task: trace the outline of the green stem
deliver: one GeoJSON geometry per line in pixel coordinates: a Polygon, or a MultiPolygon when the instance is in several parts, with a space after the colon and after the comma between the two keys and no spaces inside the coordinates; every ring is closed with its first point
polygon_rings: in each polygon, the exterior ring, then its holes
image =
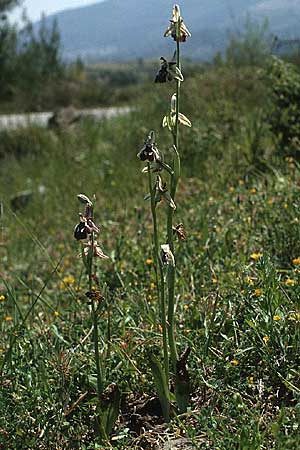
{"type": "MultiPolygon", "coordinates": [[[[93,326],[93,334],[94,348],[95,358],[97,377],[97,391],[99,396],[103,391],[103,377],[100,358],[99,347],[98,321],[98,315],[97,310],[94,298],[91,301],[92,312],[93,326]]],[[[93,270],[93,262],[94,240],[94,234],[92,231],[91,238],[91,247],[89,255],[88,267],[89,289],[90,293],[92,290],[92,286],[93,282],[92,278],[93,270]]]]}
{"type": "Polygon", "coordinates": [[[150,165],[148,162],[148,174],[149,188],[151,196],[151,209],[153,225],[154,252],[155,258],[155,267],[157,284],[159,282],[158,290],[159,294],[160,304],[161,321],[163,338],[163,347],[164,369],[166,380],[167,385],[169,385],[169,360],[168,351],[167,328],[166,310],[165,291],[165,285],[163,269],[162,263],[159,252],[158,232],[156,211],[155,194],[155,190],[152,186],[152,179],[150,165]],[[159,271],[159,278],[158,275],[158,269],[159,271]]]}
{"type": "MultiPolygon", "coordinates": [[[[176,365],[178,358],[175,336],[175,323],[174,319],[175,307],[175,266],[170,265],[168,269],[168,337],[172,364],[174,372],[176,373],[176,365]]],[[[173,160],[173,164],[174,172],[171,176],[171,182],[170,195],[175,202],[176,191],[180,175],[180,158],[178,150],[179,144],[179,124],[178,119],[179,115],[180,93],[180,81],[176,79],[176,120],[173,132],[174,155],[173,160]]],[[[170,249],[174,256],[173,219],[174,212],[173,208],[169,207],[167,218],[167,236],[170,249]]],[[[180,44],[177,38],[176,66],[180,69],[180,44]]]]}

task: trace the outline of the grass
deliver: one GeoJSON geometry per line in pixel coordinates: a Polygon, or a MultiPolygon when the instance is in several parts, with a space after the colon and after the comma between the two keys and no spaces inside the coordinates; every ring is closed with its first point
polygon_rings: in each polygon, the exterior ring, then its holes
{"type": "MultiPolygon", "coordinates": [[[[95,368],[93,360],[92,325],[86,292],[87,282],[72,234],[78,208],[76,193],[96,194],[96,220],[101,226],[101,240],[110,260],[98,263],[98,276],[107,289],[106,300],[100,312],[100,346],[106,359],[106,380],[117,382],[122,392],[121,414],[111,440],[113,448],[155,449],[156,443],[177,436],[189,437],[196,448],[292,450],[299,446],[299,302],[300,286],[299,201],[300,175],[297,160],[281,158],[276,138],[268,128],[265,117],[272,112],[262,71],[254,68],[234,70],[224,67],[191,76],[183,90],[182,112],[187,113],[194,128],[182,131],[183,171],[177,199],[176,223],[183,222],[188,234],[187,242],[177,243],[178,266],[176,311],[179,351],[190,345],[189,372],[193,387],[188,412],[173,419],[169,426],[164,425],[153,394],[154,388],[146,354],[148,349],[161,350],[161,331],[156,320],[158,310],[151,250],[151,217],[148,204],[142,200],[147,190],[147,176],[143,178],[136,156],[149,129],[156,129],[160,148],[168,148],[168,135],[160,126],[162,111],[167,112],[170,86],[160,89],[146,84],[135,113],[98,124],[87,122],[75,129],[58,134],[37,128],[1,134],[1,201],[3,205],[0,242],[1,270],[0,298],[1,336],[0,447],[6,450],[43,449],[101,449],[95,428],[95,368]],[[19,192],[30,189],[33,196],[28,206],[13,212],[9,200],[19,192]]],[[[162,208],[158,208],[158,216],[165,214],[162,208]]]]}

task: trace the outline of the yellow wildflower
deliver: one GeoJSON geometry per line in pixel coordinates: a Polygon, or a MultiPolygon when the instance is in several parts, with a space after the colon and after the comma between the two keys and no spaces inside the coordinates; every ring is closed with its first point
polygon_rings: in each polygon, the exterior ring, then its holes
{"type": "Polygon", "coordinates": [[[245,184],[244,180],[240,179],[238,181],[240,186],[243,186],[245,184]]]}
{"type": "Polygon", "coordinates": [[[252,385],[254,384],[254,377],[252,376],[251,375],[248,379],[249,384],[252,385]]]}
{"type": "Polygon", "coordinates": [[[153,290],[155,289],[155,284],[156,283],[152,282],[150,284],[150,289],[153,290]]]}
{"type": "Polygon", "coordinates": [[[295,265],[299,265],[300,263],[300,257],[298,257],[293,259],[292,258],[292,263],[295,265]]]}
{"type": "Polygon", "coordinates": [[[232,193],[234,192],[234,187],[232,186],[229,187],[229,192],[232,193]]]}
{"type": "Polygon", "coordinates": [[[263,291],[261,290],[263,289],[257,288],[259,289],[255,289],[254,293],[256,297],[257,296],[261,296],[263,291]]]}
{"type": "Polygon", "coordinates": [[[257,253],[252,253],[250,256],[251,259],[255,261],[259,259],[263,256],[261,252],[260,254],[259,252],[257,253]]]}
{"type": "Polygon", "coordinates": [[[5,321],[8,321],[6,322],[11,321],[13,320],[12,316],[9,315],[5,317],[5,321]]]}
{"type": "Polygon", "coordinates": [[[59,317],[59,315],[60,315],[58,311],[54,311],[53,313],[54,317],[59,317]]]}
{"type": "Polygon", "coordinates": [[[254,194],[258,193],[257,192],[257,189],[255,188],[251,188],[250,190],[249,188],[249,193],[254,194]]]}
{"type": "Polygon", "coordinates": [[[5,296],[4,295],[0,295],[0,301],[4,301],[5,300],[5,296]]]}
{"type": "Polygon", "coordinates": [[[75,282],[75,278],[72,276],[67,276],[63,278],[59,285],[60,290],[66,290],[68,286],[69,287],[73,286],[73,285],[75,282]]]}
{"type": "Polygon", "coordinates": [[[291,313],[289,317],[289,320],[294,320],[299,321],[300,319],[300,313],[298,313],[294,312],[296,313],[291,313]]]}
{"type": "Polygon", "coordinates": [[[146,260],[146,264],[149,265],[149,266],[153,264],[153,259],[149,258],[147,259],[146,260]]]}
{"type": "Polygon", "coordinates": [[[70,285],[74,284],[75,280],[73,276],[67,276],[63,278],[63,282],[66,284],[70,285]]]}
{"type": "Polygon", "coordinates": [[[285,280],[285,284],[288,285],[294,285],[295,284],[295,280],[289,278],[285,280]]]}
{"type": "Polygon", "coordinates": [[[246,282],[251,286],[255,285],[254,284],[254,282],[252,278],[248,276],[246,278],[246,282]]]}
{"type": "Polygon", "coordinates": [[[284,203],[283,206],[286,210],[288,208],[288,204],[286,203],[284,203]]]}
{"type": "Polygon", "coordinates": [[[277,321],[281,321],[279,320],[281,319],[279,315],[274,315],[273,318],[273,320],[277,322],[277,321]]]}
{"type": "Polygon", "coordinates": [[[272,204],[273,206],[274,200],[275,199],[269,199],[267,202],[267,204],[271,206],[272,204]]]}
{"type": "Polygon", "coordinates": [[[267,343],[270,339],[270,337],[266,335],[267,336],[263,336],[263,338],[262,338],[265,343],[267,343]]]}
{"type": "Polygon", "coordinates": [[[183,306],[184,310],[188,310],[189,309],[189,305],[188,304],[184,304],[183,306]]]}
{"type": "Polygon", "coordinates": [[[234,359],[231,361],[231,363],[233,366],[237,366],[239,364],[238,360],[234,359]]]}

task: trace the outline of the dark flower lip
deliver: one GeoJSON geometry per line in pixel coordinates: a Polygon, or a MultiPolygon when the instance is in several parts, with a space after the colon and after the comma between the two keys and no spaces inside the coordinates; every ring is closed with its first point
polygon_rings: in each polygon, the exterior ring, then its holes
{"type": "Polygon", "coordinates": [[[98,226],[94,223],[92,219],[80,214],[80,222],[75,226],[74,231],[74,236],[76,240],[83,240],[87,238],[89,234],[95,233],[98,234],[100,230],[99,230],[98,226]]]}
{"type": "Polygon", "coordinates": [[[154,141],[155,139],[154,132],[150,132],[144,144],[144,145],[137,155],[138,158],[142,161],[156,162],[161,160],[161,156],[160,152],[156,146],[154,141]]]}
{"type": "Polygon", "coordinates": [[[164,83],[168,81],[172,81],[174,77],[174,68],[176,65],[176,61],[171,61],[169,62],[163,57],[160,58],[161,62],[161,66],[155,78],[155,83],[164,83]]]}
{"type": "Polygon", "coordinates": [[[153,144],[145,144],[144,146],[138,154],[139,159],[143,161],[149,160],[147,161],[152,162],[157,159],[156,156],[158,153],[153,144]]]}
{"type": "Polygon", "coordinates": [[[75,226],[74,231],[74,238],[77,240],[82,240],[87,238],[87,233],[86,226],[85,222],[81,222],[81,221],[75,226]]]}

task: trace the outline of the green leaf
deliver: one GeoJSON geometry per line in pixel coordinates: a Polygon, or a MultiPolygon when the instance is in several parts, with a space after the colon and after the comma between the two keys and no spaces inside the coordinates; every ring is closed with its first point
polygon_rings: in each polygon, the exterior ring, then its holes
{"type": "Polygon", "coordinates": [[[160,363],[155,357],[152,353],[148,352],[148,357],[150,366],[157,392],[160,402],[163,414],[166,421],[169,421],[170,415],[170,395],[167,381],[164,372],[160,363]]]}
{"type": "Polygon", "coordinates": [[[69,341],[68,343],[59,332],[56,325],[54,324],[52,324],[51,328],[52,328],[54,335],[62,342],[68,345],[69,345],[69,341]]]}
{"type": "Polygon", "coordinates": [[[106,388],[101,397],[99,408],[99,415],[102,417],[99,417],[105,430],[107,436],[110,436],[113,430],[116,421],[118,417],[120,408],[121,394],[117,384],[113,383],[106,388]]]}

